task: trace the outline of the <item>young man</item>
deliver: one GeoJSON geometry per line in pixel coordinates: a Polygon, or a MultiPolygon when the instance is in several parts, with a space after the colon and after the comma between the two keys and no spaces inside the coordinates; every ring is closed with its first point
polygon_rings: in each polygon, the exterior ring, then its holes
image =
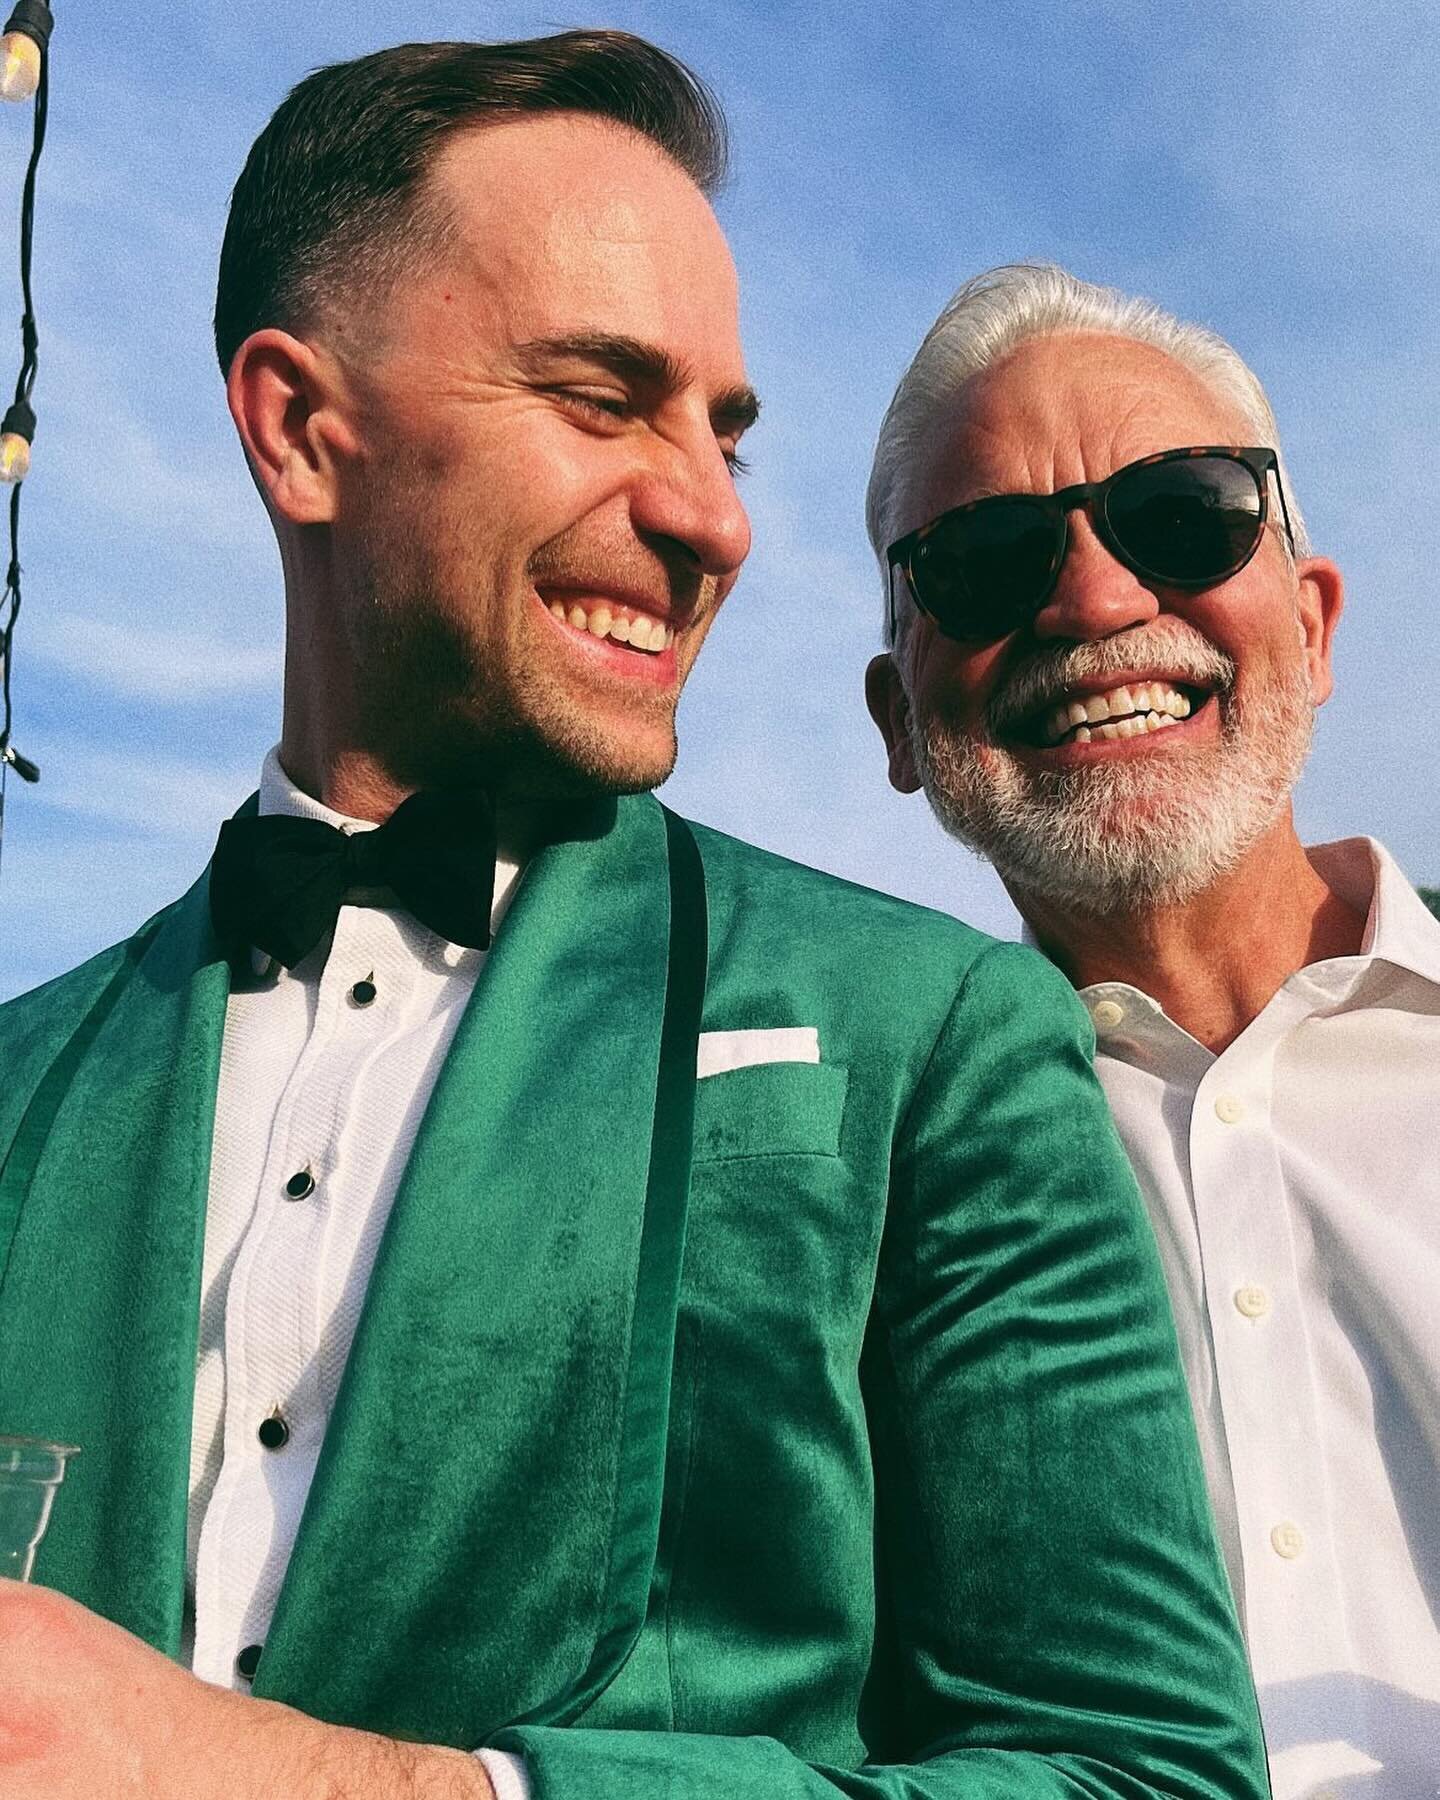
{"type": "Polygon", "coordinates": [[[1337,1794],[1404,1800],[1431,1789],[1440,1759],[1440,1540],[1432,1498],[1440,1475],[1440,1360],[1431,1316],[1440,1274],[1440,1197],[1432,1141],[1440,1093],[1440,927],[1381,846],[1365,839],[1304,849],[1289,804],[1318,704],[1328,696],[1342,578],[1309,548],[1263,390],[1235,353],[1212,334],[1048,266],[991,271],[960,290],[918,352],[883,425],[870,490],[870,528],[886,581],[894,643],[869,669],[869,695],[899,790],[924,789],[943,824],[994,863],[1037,942],[1082,991],[1098,1036],[1097,1067],[1148,1202],[1169,1281],[1215,1508],[1256,1673],[1277,1800],[1337,1794]]]}
{"type": "Polygon", "coordinates": [[[733,268],[705,194],[720,172],[718,122],[689,75],[636,39],[585,33],[514,46],[407,46],[312,76],[263,132],[235,194],[222,262],[216,333],[233,415],[282,548],[289,622],[283,736],[253,810],[225,827],[210,877],[129,943],[4,1011],[0,1418],[82,1445],[36,1571],[51,1589],[0,1595],[0,1739],[5,1797],[533,1793],[537,1800],[665,1800],[681,1796],[1260,1795],[1264,1768],[1149,1232],[1086,1061],[1084,1013],[1040,958],[681,823],[647,795],[672,765],[677,693],[749,547],[731,465],[755,409],[738,342],[733,268]]]}

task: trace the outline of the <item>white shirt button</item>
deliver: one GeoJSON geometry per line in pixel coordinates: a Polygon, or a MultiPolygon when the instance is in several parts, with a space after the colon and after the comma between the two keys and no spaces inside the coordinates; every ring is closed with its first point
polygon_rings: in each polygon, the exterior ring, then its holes
{"type": "Polygon", "coordinates": [[[1112,1030],[1123,1022],[1125,1015],[1124,1006],[1112,999],[1103,999],[1096,1003],[1092,1010],[1092,1018],[1096,1028],[1103,1031],[1112,1030]]]}
{"type": "Polygon", "coordinates": [[[1270,1536],[1272,1547],[1277,1555],[1286,1560],[1294,1560],[1303,1553],[1305,1546],[1304,1536],[1299,1527],[1289,1520],[1276,1525],[1272,1530],[1270,1536]]]}
{"type": "Polygon", "coordinates": [[[1234,1303],[1238,1311],[1247,1318],[1257,1320],[1265,1316],[1271,1310],[1271,1300],[1267,1291],[1259,1285],[1248,1284],[1240,1287],[1234,1293],[1234,1303]]]}
{"type": "Polygon", "coordinates": [[[1245,1111],[1244,1103],[1236,1096],[1231,1094],[1222,1094],[1214,1101],[1214,1110],[1217,1117],[1222,1123],[1233,1124],[1243,1118],[1245,1111]]]}

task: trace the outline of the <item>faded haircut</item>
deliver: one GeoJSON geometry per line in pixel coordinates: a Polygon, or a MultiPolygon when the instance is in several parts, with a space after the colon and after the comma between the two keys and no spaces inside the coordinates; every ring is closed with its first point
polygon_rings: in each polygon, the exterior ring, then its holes
{"type": "Polygon", "coordinates": [[[608,120],[647,136],[709,195],[723,182],[728,162],[724,114],[705,84],[679,61],[640,37],[619,31],[579,30],[536,39],[494,43],[408,43],[315,70],[294,88],[257,138],[234,189],[220,258],[214,323],[216,352],[224,373],[242,341],[265,325],[301,330],[360,294],[383,297],[421,261],[445,245],[451,221],[424,181],[446,139],[464,129],[535,114],[569,112],[608,120]]]}

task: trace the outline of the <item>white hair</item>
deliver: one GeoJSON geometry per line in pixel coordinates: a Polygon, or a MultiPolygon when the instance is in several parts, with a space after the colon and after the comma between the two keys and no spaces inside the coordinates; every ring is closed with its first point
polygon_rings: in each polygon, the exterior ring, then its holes
{"type": "Polygon", "coordinates": [[[964,283],[941,311],[902,378],[880,427],[867,493],[866,524],[884,584],[888,636],[891,579],[885,549],[896,537],[896,510],[903,499],[905,478],[937,410],[952,403],[964,384],[1030,338],[1069,332],[1106,332],[1156,348],[1197,374],[1218,396],[1235,405],[1253,433],[1253,443],[1275,448],[1296,555],[1310,553],[1304,522],[1281,454],[1275,417],[1260,381],[1228,342],[1205,327],[1180,320],[1151,301],[1081,280],[1055,264],[1016,264],[993,268],[964,283]]]}

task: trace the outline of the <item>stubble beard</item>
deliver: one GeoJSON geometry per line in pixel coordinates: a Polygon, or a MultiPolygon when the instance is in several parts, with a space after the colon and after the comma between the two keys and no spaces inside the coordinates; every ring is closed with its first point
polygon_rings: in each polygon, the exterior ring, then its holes
{"type": "Polygon", "coordinates": [[[669,776],[677,756],[673,698],[659,698],[636,741],[594,716],[554,674],[526,659],[523,611],[535,604],[527,586],[566,553],[567,532],[542,548],[524,574],[488,597],[474,613],[444,596],[493,584],[495,561],[467,521],[426,518],[415,498],[419,472],[392,471],[356,533],[347,622],[360,738],[398,781],[414,788],[478,783],[511,800],[565,800],[648,791],[669,776]],[[490,653],[476,630],[475,616],[484,614],[496,629],[490,653]],[[473,583],[455,579],[455,570],[473,571],[473,583]]]}
{"type": "MultiPolygon", "coordinates": [[[[1176,667],[1215,687],[1221,730],[1220,744],[1101,762],[1067,771],[1035,770],[994,739],[934,717],[911,723],[910,744],[927,798],[945,830],[991,862],[1013,893],[1091,916],[1120,915],[1185,904],[1235,868],[1283,810],[1305,761],[1313,727],[1314,707],[1303,657],[1246,703],[1236,692],[1234,663],[1192,631],[1176,667]]],[[[1121,671],[1135,662],[1134,648],[1119,638],[1076,647],[1026,671],[1029,688],[1060,687],[1081,676],[1121,671]]],[[[1152,652],[1157,646],[1153,629],[1144,640],[1152,652]]]]}

